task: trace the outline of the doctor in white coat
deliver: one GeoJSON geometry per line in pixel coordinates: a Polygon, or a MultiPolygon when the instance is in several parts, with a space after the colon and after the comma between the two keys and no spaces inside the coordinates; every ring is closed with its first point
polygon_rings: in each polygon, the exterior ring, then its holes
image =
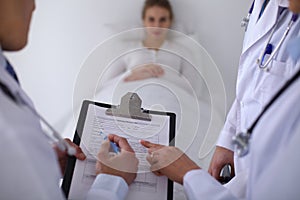
{"type": "MultiPolygon", "coordinates": [[[[245,35],[243,47],[239,65],[236,90],[236,97],[227,117],[225,124],[218,140],[216,149],[209,168],[209,173],[217,179],[219,179],[220,171],[225,164],[230,164],[235,170],[236,178],[240,179],[240,187],[246,187],[242,184],[247,178],[247,170],[250,165],[247,157],[243,158],[239,158],[234,152],[234,147],[232,143],[232,137],[241,132],[246,130],[253,122],[273,95],[300,66],[300,62],[294,63],[291,57],[286,50],[288,42],[300,34],[300,20],[298,19],[293,25],[290,31],[278,51],[264,70],[259,68],[257,62],[268,43],[273,45],[273,52],[284,34],[293,14],[287,10],[289,0],[255,0],[253,10],[251,14],[249,23],[245,35]]],[[[264,58],[264,64],[270,56],[270,51],[264,58]]]]}

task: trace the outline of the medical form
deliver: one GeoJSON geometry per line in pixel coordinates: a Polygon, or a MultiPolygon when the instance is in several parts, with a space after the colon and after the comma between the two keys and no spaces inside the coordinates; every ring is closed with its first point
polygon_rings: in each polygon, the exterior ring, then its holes
{"type": "Polygon", "coordinates": [[[68,199],[84,199],[84,198],[93,182],[96,177],[95,169],[97,154],[104,139],[102,133],[107,134],[115,134],[126,138],[131,146],[134,150],[139,161],[137,176],[134,182],[129,186],[129,190],[127,198],[132,200],[144,198],[142,200],[153,199],[168,199],[168,191],[170,194],[170,184],[174,185],[165,177],[159,177],[153,174],[150,170],[150,166],[146,159],[148,152],[139,142],[141,139],[164,145],[169,145],[170,141],[170,115],[151,114],[151,121],[147,121],[122,117],[107,115],[105,112],[107,108],[92,103],[88,105],[86,113],[80,140],[80,146],[87,157],[86,160],[82,161],[77,160],[74,166],[74,170],[69,190],[68,199]]]}

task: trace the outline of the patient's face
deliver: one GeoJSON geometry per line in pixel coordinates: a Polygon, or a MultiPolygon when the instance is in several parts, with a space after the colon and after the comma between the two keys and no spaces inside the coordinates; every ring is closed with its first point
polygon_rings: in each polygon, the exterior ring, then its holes
{"type": "Polygon", "coordinates": [[[289,0],[289,8],[292,12],[296,13],[300,13],[300,0],[289,0]]]}
{"type": "Polygon", "coordinates": [[[154,28],[149,30],[151,30],[150,33],[151,35],[156,37],[160,37],[165,35],[165,31],[164,31],[161,29],[156,29],[155,28],[163,28],[167,29],[171,27],[172,22],[170,17],[170,13],[167,9],[157,6],[152,6],[154,7],[150,7],[146,10],[144,19],[143,20],[144,27],[149,28],[149,27],[154,28]]]}

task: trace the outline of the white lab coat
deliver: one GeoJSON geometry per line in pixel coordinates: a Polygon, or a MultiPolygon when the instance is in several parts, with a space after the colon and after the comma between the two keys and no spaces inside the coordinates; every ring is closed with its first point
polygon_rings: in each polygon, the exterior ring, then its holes
{"type": "MultiPolygon", "coordinates": [[[[300,19],[295,23],[276,56],[271,62],[268,73],[265,71],[258,68],[256,62],[264,48],[269,37],[271,31],[279,16],[280,8],[278,7],[288,7],[288,0],[271,0],[269,4],[260,19],[257,21],[264,0],[255,0],[254,9],[249,22],[248,29],[245,35],[244,43],[239,65],[236,92],[236,98],[229,112],[223,129],[221,132],[217,145],[233,150],[235,150],[231,142],[232,136],[249,128],[264,107],[275,93],[295,71],[300,65],[300,63],[295,63],[289,55],[286,49],[289,39],[299,36],[300,24],[300,19]]],[[[270,43],[276,46],[281,38],[291,18],[292,13],[290,11],[284,18],[280,20],[279,25],[272,38],[270,43]]],[[[235,166],[236,174],[245,173],[249,165],[247,157],[240,159],[235,156],[235,166]]]]}
{"type": "MultiPolygon", "coordinates": [[[[260,120],[253,132],[250,145],[250,151],[248,155],[250,161],[248,183],[246,188],[247,194],[244,199],[265,200],[265,199],[280,200],[285,199],[294,200],[299,199],[300,194],[299,185],[299,181],[300,175],[299,171],[300,165],[300,158],[298,154],[300,141],[300,108],[299,104],[300,94],[299,90],[300,86],[300,78],[290,87],[284,93],[270,108],[260,120]]],[[[204,170],[195,170],[187,173],[184,178],[184,187],[188,197],[191,200],[202,199],[225,200],[233,200],[242,198],[237,197],[235,192],[228,189],[219,183],[204,170]]],[[[237,180],[236,185],[241,184],[237,180]]],[[[230,181],[236,181],[235,179],[230,181]]]]}
{"type": "MultiPolygon", "coordinates": [[[[60,171],[56,155],[41,128],[39,120],[26,106],[20,106],[15,103],[0,89],[0,156],[1,160],[0,169],[0,199],[46,200],[56,200],[65,199],[59,186],[59,182],[61,177],[60,171]]],[[[106,175],[98,176],[93,186],[88,199],[124,199],[128,189],[126,182],[122,178],[106,175]],[[119,187],[108,187],[109,185],[119,187]]],[[[12,93],[19,93],[32,107],[33,105],[29,98],[16,82],[8,73],[5,69],[5,60],[0,47],[0,81],[7,86],[12,93]]]]}
{"type": "MultiPolygon", "coordinates": [[[[56,156],[44,134],[43,135],[39,121],[25,106],[18,106],[0,90],[0,131],[1,135],[0,144],[0,155],[1,159],[0,172],[0,180],[1,184],[0,191],[0,199],[53,199],[64,199],[61,191],[58,186],[59,180],[61,176],[57,162],[56,156]]],[[[19,92],[27,102],[32,103],[25,93],[20,88],[16,82],[6,71],[3,65],[0,68],[0,80],[14,93],[19,92]]]]}

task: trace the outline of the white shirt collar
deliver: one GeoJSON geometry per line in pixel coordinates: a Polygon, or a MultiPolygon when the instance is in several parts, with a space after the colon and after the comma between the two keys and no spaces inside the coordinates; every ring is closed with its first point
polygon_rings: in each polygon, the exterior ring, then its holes
{"type": "MultiPolygon", "coordinates": [[[[169,43],[167,39],[166,38],[159,49],[163,49],[167,47],[169,43]]],[[[138,48],[139,47],[145,48],[144,43],[143,45],[143,41],[139,41],[138,45],[139,44],[138,48]]]]}
{"type": "Polygon", "coordinates": [[[289,5],[289,0],[276,0],[278,5],[278,6],[287,8],[289,5]]]}
{"type": "Polygon", "coordinates": [[[21,88],[20,86],[11,75],[7,72],[6,67],[6,59],[3,53],[3,51],[1,45],[0,46],[0,81],[6,85],[13,94],[18,93],[22,96],[24,101],[26,101],[31,107],[35,107],[34,106],[31,100],[21,88]]]}
{"type": "Polygon", "coordinates": [[[6,60],[3,54],[2,48],[0,44],[0,67],[4,69],[6,66],[6,60]]]}
{"type": "Polygon", "coordinates": [[[18,84],[15,80],[8,72],[6,69],[6,62],[7,62],[2,49],[0,45],[0,80],[7,85],[8,88],[13,92],[18,91],[20,88],[18,84]]]}

